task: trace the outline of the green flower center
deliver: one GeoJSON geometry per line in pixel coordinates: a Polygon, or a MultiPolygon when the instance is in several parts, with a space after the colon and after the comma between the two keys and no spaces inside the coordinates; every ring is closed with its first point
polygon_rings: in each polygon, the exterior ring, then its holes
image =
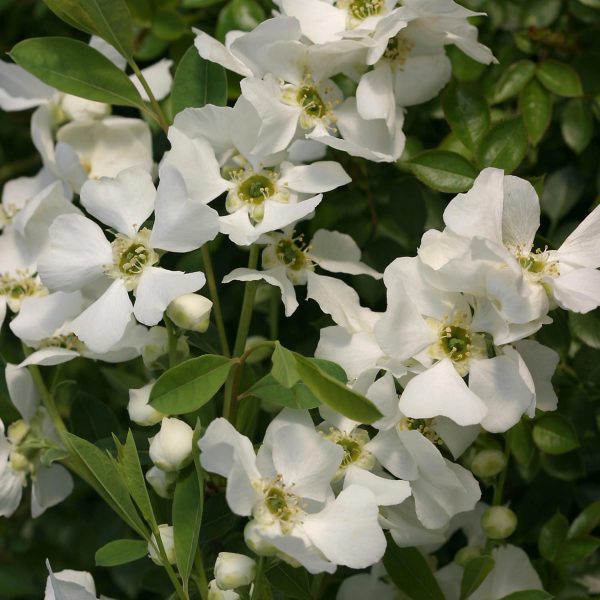
{"type": "Polygon", "coordinates": [[[445,353],[454,361],[459,362],[467,359],[470,355],[472,337],[468,330],[464,328],[456,326],[446,326],[442,331],[440,335],[440,342],[445,353]]]}
{"type": "Polygon", "coordinates": [[[40,294],[44,289],[36,280],[34,277],[25,276],[16,278],[13,278],[5,274],[4,276],[0,277],[0,295],[5,296],[10,299],[15,300],[19,300],[23,298],[40,294]]]}
{"type": "Polygon", "coordinates": [[[392,62],[403,65],[406,61],[415,44],[412,40],[408,39],[400,33],[388,41],[387,47],[384,53],[384,58],[392,62]]]}
{"type": "Polygon", "coordinates": [[[384,7],[384,0],[353,0],[349,6],[349,10],[354,19],[363,20],[369,17],[377,15],[381,13],[384,7]]]}
{"type": "Polygon", "coordinates": [[[134,275],[139,275],[148,264],[150,257],[150,250],[145,246],[138,243],[133,243],[121,253],[119,263],[119,269],[125,276],[134,275]]]}
{"type": "Polygon", "coordinates": [[[341,465],[345,467],[357,461],[360,457],[362,453],[362,445],[355,440],[351,438],[342,438],[335,442],[343,448],[344,454],[341,465]]]}
{"type": "Polygon", "coordinates": [[[297,101],[307,115],[314,118],[324,118],[328,111],[327,107],[316,88],[310,85],[306,85],[299,88],[297,95],[297,101]]]}
{"type": "Polygon", "coordinates": [[[531,254],[528,256],[523,256],[518,259],[519,263],[523,269],[529,272],[534,273],[541,273],[545,270],[546,266],[546,261],[539,259],[535,254],[531,254]]]}
{"type": "Polygon", "coordinates": [[[268,488],[265,494],[265,504],[269,512],[274,515],[277,519],[284,521],[289,521],[297,511],[292,501],[290,503],[291,495],[285,492],[282,488],[275,485],[268,488]]]}
{"type": "Polygon", "coordinates": [[[41,348],[50,347],[55,347],[78,351],[82,351],[85,347],[84,343],[79,339],[77,335],[73,333],[54,336],[50,338],[46,338],[39,347],[41,348]]]}
{"type": "Polygon", "coordinates": [[[292,270],[301,270],[306,265],[307,259],[303,250],[299,247],[290,239],[284,239],[277,243],[276,252],[278,260],[288,268],[292,270]]]}
{"type": "Polygon", "coordinates": [[[262,204],[264,200],[272,196],[275,192],[275,187],[270,179],[264,175],[253,175],[241,183],[238,188],[238,195],[240,199],[247,203],[257,205],[262,204]]]}

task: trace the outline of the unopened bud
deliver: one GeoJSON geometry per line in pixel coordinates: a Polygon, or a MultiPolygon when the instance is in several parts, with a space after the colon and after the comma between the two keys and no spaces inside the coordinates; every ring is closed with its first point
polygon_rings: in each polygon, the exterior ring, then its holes
{"type": "Polygon", "coordinates": [[[245,555],[234,553],[220,552],[215,563],[214,571],[215,579],[220,590],[228,590],[250,585],[256,576],[256,562],[251,558],[245,555]]]}
{"type": "Polygon", "coordinates": [[[10,455],[10,466],[13,471],[18,472],[29,472],[30,463],[26,456],[19,452],[13,451],[10,455]]]}
{"type": "Polygon", "coordinates": [[[487,449],[479,452],[474,458],[471,464],[471,469],[474,475],[481,478],[493,477],[503,471],[507,463],[504,453],[498,450],[487,449]]]}
{"type": "MultiPolygon", "coordinates": [[[[253,364],[261,362],[269,357],[273,351],[273,346],[266,345],[257,349],[250,354],[246,360],[246,363],[253,364]]],[[[268,340],[263,336],[249,336],[245,345],[245,351],[246,351],[268,340]]]]}
{"type": "Polygon", "coordinates": [[[456,554],[454,558],[454,562],[464,567],[472,560],[482,555],[482,548],[475,546],[467,546],[460,549],[456,554]]]}
{"type": "Polygon", "coordinates": [[[237,593],[231,590],[221,590],[214,579],[209,583],[208,590],[208,600],[237,600],[241,597],[237,593]]]}
{"type": "Polygon", "coordinates": [[[17,446],[25,439],[29,432],[31,428],[29,424],[22,420],[19,420],[14,422],[8,427],[7,432],[7,437],[10,442],[13,446],[17,446]]]}
{"type": "Polygon", "coordinates": [[[499,506],[492,506],[483,513],[481,520],[481,524],[484,531],[488,538],[496,540],[504,539],[508,537],[515,531],[517,524],[517,518],[514,512],[507,507],[499,506]]]}
{"type": "Polygon", "coordinates": [[[166,472],[154,466],[146,472],[146,480],[151,486],[153,488],[157,495],[163,498],[168,499],[172,498],[174,493],[176,480],[177,480],[177,472],[166,472]]]}
{"type": "Polygon", "coordinates": [[[197,332],[202,333],[206,331],[210,322],[210,316],[213,303],[205,297],[199,294],[192,293],[183,295],[177,298],[170,303],[167,309],[167,316],[180,328],[197,332]]]}
{"type": "MultiPolygon", "coordinates": [[[[161,524],[159,527],[159,532],[166,556],[170,564],[175,564],[176,560],[173,527],[167,524],[161,524]]],[[[149,556],[154,563],[161,566],[163,564],[158,551],[158,545],[154,533],[148,545],[149,556]]]]}
{"type": "Polygon", "coordinates": [[[151,440],[149,452],[151,459],[156,466],[165,471],[176,471],[182,468],[191,461],[193,430],[188,424],[181,420],[174,418],[165,417],[161,423],[161,428],[157,435],[151,440]]]}
{"type": "Polygon", "coordinates": [[[265,540],[260,534],[261,527],[254,521],[249,521],[244,529],[244,538],[247,545],[254,553],[260,556],[273,556],[278,553],[278,549],[265,540]]]}
{"type": "Polygon", "coordinates": [[[161,421],[166,416],[148,404],[154,381],[141,388],[129,390],[129,401],[127,409],[131,420],[141,426],[151,426],[161,421]]]}

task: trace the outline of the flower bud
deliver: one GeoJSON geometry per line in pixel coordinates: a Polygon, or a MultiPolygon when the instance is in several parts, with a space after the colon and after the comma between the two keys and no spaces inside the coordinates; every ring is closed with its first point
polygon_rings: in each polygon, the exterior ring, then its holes
{"type": "Polygon", "coordinates": [[[177,472],[165,472],[157,467],[153,467],[146,472],[146,480],[151,486],[153,488],[157,495],[163,498],[168,499],[172,498],[174,493],[176,480],[177,480],[177,472]]]}
{"type": "Polygon", "coordinates": [[[221,590],[217,585],[216,581],[212,580],[209,584],[208,589],[208,600],[237,600],[241,597],[236,592],[229,590],[221,590]]]}
{"type": "Polygon", "coordinates": [[[161,423],[161,428],[157,435],[152,438],[149,451],[150,457],[155,465],[164,471],[176,471],[184,467],[191,460],[193,431],[191,427],[183,421],[175,418],[165,417],[161,423]]]}
{"type": "MultiPolygon", "coordinates": [[[[259,363],[268,358],[269,358],[273,351],[273,346],[266,345],[254,351],[246,358],[246,363],[251,364],[259,363]]],[[[248,336],[244,350],[246,351],[254,347],[263,342],[267,341],[265,336],[248,336]]]]}
{"type": "Polygon", "coordinates": [[[482,548],[475,546],[467,546],[460,549],[456,554],[454,558],[454,562],[461,566],[465,567],[470,561],[482,555],[482,548]]]}
{"type": "Polygon", "coordinates": [[[14,451],[10,453],[10,467],[13,471],[18,472],[28,472],[30,467],[30,462],[26,456],[19,452],[14,451]]]}
{"type": "Polygon", "coordinates": [[[210,316],[213,303],[207,298],[199,294],[190,293],[180,296],[171,302],[167,309],[167,316],[180,328],[197,332],[202,333],[206,331],[210,322],[210,316]]]}
{"type": "Polygon", "coordinates": [[[220,552],[215,563],[214,571],[215,579],[220,590],[228,590],[249,585],[254,579],[256,575],[256,562],[251,558],[245,555],[234,553],[220,552]]]}
{"type": "Polygon", "coordinates": [[[479,452],[474,458],[471,464],[471,469],[474,475],[481,478],[493,477],[503,471],[507,462],[504,453],[498,450],[485,449],[479,452]]]}
{"type": "Polygon", "coordinates": [[[504,539],[508,537],[515,531],[517,524],[517,518],[514,512],[507,507],[499,506],[492,506],[483,513],[481,520],[481,524],[484,531],[488,538],[496,540],[504,539]]]}
{"type": "Polygon", "coordinates": [[[278,553],[278,549],[266,541],[260,534],[261,527],[254,521],[249,521],[244,529],[244,538],[247,545],[254,553],[260,556],[273,556],[278,553]]]}
{"type": "Polygon", "coordinates": [[[129,390],[129,401],[127,409],[131,420],[141,426],[151,426],[161,421],[166,416],[152,407],[148,403],[154,382],[152,382],[141,388],[129,390]]]}
{"type": "Polygon", "coordinates": [[[14,422],[8,427],[7,432],[7,437],[10,443],[15,446],[19,445],[27,436],[31,429],[30,425],[23,420],[19,420],[14,422]]]}
{"type": "MultiPolygon", "coordinates": [[[[159,532],[166,556],[170,564],[175,564],[176,560],[174,540],[174,534],[173,527],[167,524],[161,524],[159,527],[159,532]]],[[[160,566],[162,563],[155,536],[153,534],[148,545],[149,556],[154,563],[160,566]]]]}

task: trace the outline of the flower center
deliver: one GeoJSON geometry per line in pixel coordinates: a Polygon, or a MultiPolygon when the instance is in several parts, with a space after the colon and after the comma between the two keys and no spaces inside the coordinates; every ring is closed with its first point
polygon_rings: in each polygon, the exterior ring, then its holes
{"type": "Polygon", "coordinates": [[[458,362],[462,361],[468,358],[471,354],[472,336],[468,330],[459,326],[447,325],[440,331],[440,341],[442,348],[446,355],[450,357],[453,361],[458,362]]]}
{"type": "Polygon", "coordinates": [[[46,348],[48,347],[61,348],[80,352],[85,349],[85,344],[79,339],[77,335],[73,333],[68,333],[70,334],[58,335],[44,339],[39,346],[39,348],[46,348]]]}
{"type": "Polygon", "coordinates": [[[0,276],[0,296],[5,296],[7,304],[13,312],[19,312],[22,300],[27,297],[47,296],[48,291],[36,278],[30,275],[25,271],[18,271],[16,278],[6,274],[0,276]]]}
{"type": "Polygon", "coordinates": [[[377,15],[383,11],[385,4],[384,0],[338,0],[337,5],[339,7],[347,9],[352,17],[357,20],[363,20],[369,17],[377,15]]]}
{"type": "Polygon", "coordinates": [[[328,111],[328,109],[315,86],[311,85],[304,85],[299,88],[297,95],[297,101],[306,115],[316,119],[321,119],[325,117],[328,111]]]}
{"type": "Polygon", "coordinates": [[[428,419],[415,419],[403,416],[397,424],[398,431],[410,431],[414,430],[419,432],[433,443],[439,445],[443,444],[442,440],[435,430],[435,419],[430,418],[428,419]]]}
{"type": "Polygon", "coordinates": [[[256,205],[261,204],[275,193],[275,187],[272,181],[264,175],[259,174],[253,175],[242,182],[238,187],[238,197],[247,203],[256,205]]]}
{"type": "Polygon", "coordinates": [[[280,522],[283,533],[289,532],[294,526],[299,514],[303,513],[300,503],[300,498],[291,491],[290,486],[286,486],[281,475],[277,475],[274,479],[262,485],[263,493],[263,501],[258,504],[253,511],[253,515],[257,522],[265,524],[270,522],[274,519],[280,522]]]}
{"type": "Polygon", "coordinates": [[[308,260],[303,249],[297,245],[293,239],[283,239],[277,243],[276,250],[277,258],[286,268],[298,271],[304,268],[308,260]]]}
{"type": "Polygon", "coordinates": [[[0,231],[2,231],[5,226],[11,223],[14,217],[20,210],[13,204],[3,205],[0,204],[0,231]]]}
{"type": "Polygon", "coordinates": [[[537,249],[533,252],[525,253],[519,248],[513,248],[512,250],[516,258],[523,270],[525,277],[531,281],[538,282],[547,277],[555,278],[560,275],[559,261],[553,259],[547,249],[537,249]]]}
{"type": "Polygon", "coordinates": [[[348,466],[353,465],[369,470],[374,466],[375,462],[373,454],[363,447],[370,441],[368,432],[361,428],[356,428],[349,433],[341,431],[331,426],[330,429],[324,437],[340,446],[344,452],[340,466],[333,480],[341,478],[345,470],[348,466]]]}
{"type": "Polygon", "coordinates": [[[138,283],[139,278],[144,269],[158,262],[158,255],[149,244],[150,230],[144,228],[132,239],[119,233],[112,243],[113,259],[113,264],[106,267],[105,270],[112,278],[120,278],[125,281],[127,289],[130,291],[136,288],[138,283]]]}
{"type": "Polygon", "coordinates": [[[415,45],[413,41],[407,38],[401,32],[389,40],[383,58],[400,66],[404,65],[415,45]]]}

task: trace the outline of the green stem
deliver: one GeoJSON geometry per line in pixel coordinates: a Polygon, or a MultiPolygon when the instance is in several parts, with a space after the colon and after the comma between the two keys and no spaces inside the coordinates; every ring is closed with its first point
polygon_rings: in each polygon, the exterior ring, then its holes
{"type": "Polygon", "coordinates": [[[195,573],[195,581],[199,592],[203,600],[207,600],[208,596],[208,582],[205,571],[202,556],[200,548],[197,553],[194,561],[195,573]]]}
{"type": "Polygon", "coordinates": [[[204,244],[201,249],[204,271],[206,276],[210,294],[213,305],[213,311],[220,341],[222,351],[225,356],[230,357],[231,353],[224,324],[222,310],[214,273],[210,252],[208,244],[204,244]]]}
{"type": "Polygon", "coordinates": [[[189,600],[189,595],[184,590],[168,559],[160,534],[159,527],[152,527],[157,549],[162,563],[173,585],[178,596],[182,600],[189,600]]]}
{"type": "Polygon", "coordinates": [[[168,348],[169,364],[169,368],[172,368],[177,365],[177,344],[179,336],[176,331],[173,323],[165,313],[164,320],[167,331],[168,337],[168,348]]]}
{"type": "Polygon", "coordinates": [[[317,600],[321,597],[321,593],[323,588],[323,585],[325,580],[325,576],[324,572],[314,576],[311,586],[311,600],[317,600]]]}
{"type": "Polygon", "coordinates": [[[142,72],[133,58],[130,58],[129,64],[139,80],[149,99],[157,120],[164,132],[168,133],[169,125],[159,104],[147,82],[142,72]]]}
{"type": "Polygon", "coordinates": [[[269,312],[270,340],[277,340],[279,336],[279,319],[281,302],[279,289],[273,286],[272,285],[269,312]]]}
{"type": "Polygon", "coordinates": [[[262,589],[262,581],[264,574],[265,559],[262,555],[259,559],[255,578],[253,590],[251,596],[251,600],[260,600],[260,596],[262,589]]]}

